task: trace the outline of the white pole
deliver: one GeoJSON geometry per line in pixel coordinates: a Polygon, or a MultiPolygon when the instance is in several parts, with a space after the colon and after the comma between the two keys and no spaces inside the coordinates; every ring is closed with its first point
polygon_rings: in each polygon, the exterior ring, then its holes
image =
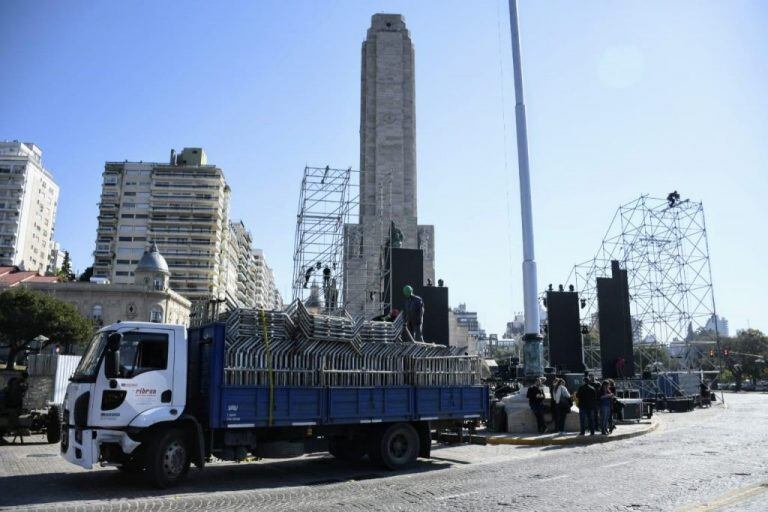
{"type": "Polygon", "coordinates": [[[527,132],[526,110],[524,102],[519,28],[517,6],[517,0],[509,0],[510,22],[515,92],[515,109],[520,191],[523,244],[523,284],[525,327],[524,342],[524,371],[526,378],[538,377],[543,374],[543,350],[537,294],[537,273],[534,252],[534,245],[531,192],[527,132]]]}

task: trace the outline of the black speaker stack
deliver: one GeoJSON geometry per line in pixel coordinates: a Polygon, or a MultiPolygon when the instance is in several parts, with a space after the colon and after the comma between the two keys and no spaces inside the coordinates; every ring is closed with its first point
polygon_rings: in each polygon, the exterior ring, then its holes
{"type": "Polygon", "coordinates": [[[403,312],[406,300],[402,290],[407,284],[413,287],[414,293],[423,299],[425,306],[425,311],[422,329],[424,341],[449,346],[449,300],[447,287],[425,286],[423,274],[423,252],[419,249],[391,248],[388,252],[385,262],[388,271],[385,275],[384,286],[384,302],[390,303],[392,308],[403,312]]]}
{"type": "Polygon", "coordinates": [[[603,378],[613,378],[634,377],[634,369],[633,340],[629,300],[627,269],[621,269],[618,261],[611,261],[611,278],[597,278],[598,312],[600,339],[601,361],[603,378]]]}
{"type": "Polygon", "coordinates": [[[549,347],[549,363],[559,371],[572,372],[581,372],[585,369],[583,353],[583,343],[581,329],[578,292],[573,291],[547,291],[546,296],[547,318],[547,335],[549,347]]]}

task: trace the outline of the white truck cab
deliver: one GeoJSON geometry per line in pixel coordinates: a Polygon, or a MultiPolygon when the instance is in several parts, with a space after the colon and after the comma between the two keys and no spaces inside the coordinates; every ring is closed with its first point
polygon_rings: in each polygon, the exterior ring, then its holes
{"type": "MultiPolygon", "coordinates": [[[[161,424],[178,422],[185,412],[187,389],[187,345],[185,326],[139,322],[125,322],[106,326],[94,335],[68,386],[64,404],[61,450],[65,459],[88,470],[96,463],[129,467],[130,457],[142,443],[142,432],[161,424]]],[[[190,457],[184,453],[185,461],[190,457]]]]}

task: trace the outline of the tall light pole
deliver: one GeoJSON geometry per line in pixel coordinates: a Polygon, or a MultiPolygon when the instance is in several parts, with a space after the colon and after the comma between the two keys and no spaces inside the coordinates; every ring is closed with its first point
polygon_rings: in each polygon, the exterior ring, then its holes
{"type": "Polygon", "coordinates": [[[523,284],[525,327],[524,342],[524,374],[526,379],[530,380],[543,374],[543,350],[537,294],[537,274],[534,251],[533,223],[527,133],[526,111],[524,102],[520,42],[517,6],[517,0],[509,0],[510,22],[515,92],[515,112],[521,207],[523,246],[523,284]]]}

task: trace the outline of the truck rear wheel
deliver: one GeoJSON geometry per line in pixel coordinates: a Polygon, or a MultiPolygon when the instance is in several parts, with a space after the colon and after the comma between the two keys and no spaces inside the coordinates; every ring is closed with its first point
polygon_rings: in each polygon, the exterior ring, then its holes
{"type": "Polygon", "coordinates": [[[384,429],[375,445],[378,450],[371,450],[371,461],[382,465],[386,468],[392,470],[399,470],[412,466],[418,456],[419,450],[419,436],[415,429],[409,423],[396,423],[384,429]]]}
{"type": "Polygon", "coordinates": [[[186,437],[183,431],[176,429],[171,429],[166,431],[156,432],[157,438],[151,441],[146,452],[147,459],[146,474],[150,482],[160,488],[166,488],[174,485],[185,478],[190,466],[190,454],[186,437]]]}
{"type": "Polygon", "coordinates": [[[48,443],[51,444],[59,443],[61,440],[61,434],[62,428],[61,424],[60,411],[58,406],[54,405],[49,408],[46,418],[46,438],[48,443]]]}

